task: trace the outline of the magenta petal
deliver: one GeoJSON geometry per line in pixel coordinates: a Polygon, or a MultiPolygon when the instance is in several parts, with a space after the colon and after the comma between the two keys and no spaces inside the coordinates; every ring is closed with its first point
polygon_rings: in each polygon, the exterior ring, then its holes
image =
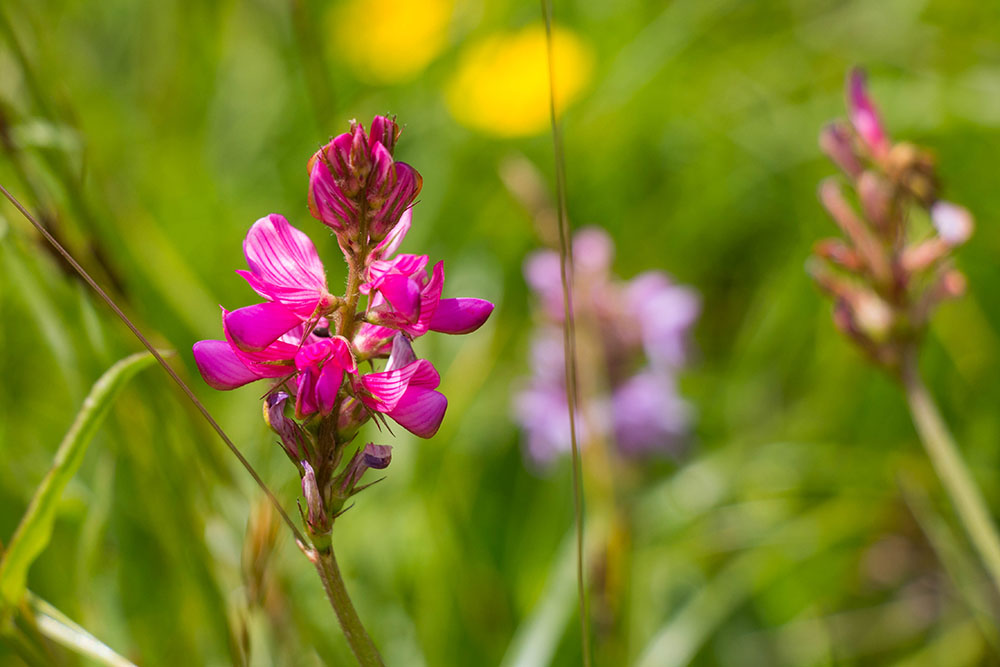
{"type": "Polygon", "coordinates": [[[419,318],[421,307],[421,290],[419,285],[407,275],[391,274],[382,279],[378,289],[393,308],[407,320],[413,322],[419,318]]]}
{"type": "Polygon", "coordinates": [[[474,298],[441,299],[429,323],[429,329],[439,332],[450,334],[465,334],[473,332],[484,324],[494,309],[494,304],[486,300],[474,298]]]}
{"type": "Polygon", "coordinates": [[[262,378],[246,366],[233,351],[228,342],[216,340],[203,340],[194,344],[193,349],[194,359],[203,378],[208,385],[219,390],[230,390],[262,378]]]}
{"type": "Polygon", "coordinates": [[[421,316],[417,323],[407,326],[399,327],[412,336],[421,336],[428,331],[430,322],[439,305],[441,294],[443,290],[444,276],[443,262],[438,262],[434,267],[430,280],[422,289],[420,310],[421,316]]]}
{"type": "Polygon", "coordinates": [[[299,316],[278,303],[266,302],[230,311],[223,319],[226,332],[236,345],[245,351],[259,351],[264,349],[290,330],[301,323],[299,316]]]}
{"type": "Polygon", "coordinates": [[[332,363],[326,363],[321,371],[315,385],[315,390],[316,404],[320,412],[325,415],[330,413],[335,405],[337,394],[340,388],[343,378],[344,373],[343,369],[332,363]]]}
{"type": "Polygon", "coordinates": [[[434,390],[420,387],[411,387],[400,400],[395,409],[388,413],[390,417],[402,426],[419,437],[430,438],[436,433],[443,419],[447,406],[447,398],[442,394],[434,390]]]}
{"type": "Polygon", "coordinates": [[[298,374],[295,379],[296,385],[296,396],[295,413],[298,418],[302,418],[318,411],[318,407],[316,403],[316,375],[313,369],[309,369],[298,374]]]}
{"type": "Polygon", "coordinates": [[[856,68],[850,72],[848,87],[848,103],[852,124],[860,136],[872,151],[877,154],[881,154],[887,151],[890,146],[877,110],[868,96],[864,71],[856,68]]]}
{"type": "Polygon", "coordinates": [[[243,245],[251,277],[241,272],[254,290],[269,300],[278,301],[304,318],[308,318],[314,311],[318,302],[327,292],[324,269],[314,245],[307,235],[292,226],[280,215],[273,214],[257,221],[249,231],[243,245]]]}

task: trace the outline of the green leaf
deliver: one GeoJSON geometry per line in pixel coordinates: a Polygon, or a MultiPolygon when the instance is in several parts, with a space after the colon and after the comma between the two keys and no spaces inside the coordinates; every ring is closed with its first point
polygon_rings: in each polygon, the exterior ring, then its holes
{"type": "Polygon", "coordinates": [[[64,488],[79,468],[88,445],[125,383],[139,371],[156,361],[148,352],[132,355],[116,363],[95,383],[59,447],[52,466],[39,486],[0,563],[0,605],[12,606],[19,604],[25,594],[28,569],[50,540],[58,503],[64,488]]]}
{"type": "Polygon", "coordinates": [[[27,590],[26,601],[31,611],[36,628],[43,635],[54,642],[80,655],[88,657],[103,665],[111,667],[135,667],[134,663],[121,656],[49,603],[27,590]]]}

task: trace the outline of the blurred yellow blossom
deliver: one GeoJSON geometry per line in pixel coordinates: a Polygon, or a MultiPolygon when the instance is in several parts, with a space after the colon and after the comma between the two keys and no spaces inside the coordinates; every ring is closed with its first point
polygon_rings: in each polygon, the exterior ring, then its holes
{"type": "Polygon", "coordinates": [[[344,60],[360,75],[381,83],[392,83],[402,81],[412,77],[424,69],[444,48],[449,25],[455,4],[454,0],[422,0],[415,2],[404,0],[349,0],[333,6],[328,15],[329,33],[335,38],[328,41],[335,58],[344,60]]]}
{"type": "MultiPolygon", "coordinates": [[[[453,115],[463,124],[486,132],[503,136],[522,136],[542,132],[549,125],[549,87],[545,32],[541,24],[528,26],[517,32],[490,36],[466,49],[446,90],[447,103],[453,115]]],[[[592,49],[568,29],[555,27],[553,34],[557,114],[577,98],[589,80],[593,62],[592,49]]]]}

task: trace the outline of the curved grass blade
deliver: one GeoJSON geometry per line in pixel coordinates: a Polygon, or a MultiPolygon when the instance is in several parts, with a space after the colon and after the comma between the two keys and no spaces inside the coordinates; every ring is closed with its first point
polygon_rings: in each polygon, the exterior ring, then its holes
{"type": "Polygon", "coordinates": [[[65,487],[78,470],[91,440],[123,386],[139,371],[153,364],[155,360],[149,353],[143,352],[126,357],[115,364],[98,379],[85,400],[73,423],[60,444],[52,466],[37,489],[32,500],[0,562],[0,603],[13,606],[20,603],[25,594],[28,569],[50,540],[58,503],[65,487]]]}
{"type": "Polygon", "coordinates": [[[49,603],[27,591],[26,603],[32,614],[36,628],[45,637],[71,651],[108,667],[135,667],[134,663],[121,656],[49,603]]]}

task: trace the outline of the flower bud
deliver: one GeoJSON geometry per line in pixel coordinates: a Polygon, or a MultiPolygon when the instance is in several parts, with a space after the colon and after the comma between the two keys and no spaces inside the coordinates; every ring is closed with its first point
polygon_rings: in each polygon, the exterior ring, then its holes
{"type": "Polygon", "coordinates": [[[881,119],[876,109],[867,94],[865,76],[863,70],[855,68],[849,75],[848,88],[848,106],[850,113],[851,122],[859,136],[875,158],[880,159],[886,155],[890,146],[889,141],[884,131],[881,119]]]}
{"type": "Polygon", "coordinates": [[[328,533],[330,529],[324,503],[317,482],[314,470],[308,461],[303,460],[301,464],[304,470],[302,481],[302,489],[307,508],[307,521],[313,533],[320,534],[328,533]]]}
{"type": "Polygon", "coordinates": [[[268,395],[263,406],[263,413],[265,421],[281,438],[282,446],[287,455],[294,461],[299,461],[305,454],[305,442],[307,437],[300,425],[284,414],[286,403],[290,397],[288,393],[279,391],[268,395]]]}
{"type": "Polygon", "coordinates": [[[394,118],[390,118],[385,116],[375,116],[372,121],[371,128],[369,135],[369,142],[370,150],[374,150],[375,143],[381,144],[391,155],[393,151],[401,131],[394,118]]]}
{"type": "MultiPolygon", "coordinates": [[[[379,206],[373,206],[370,212],[371,218],[369,226],[369,233],[372,240],[377,242],[384,238],[389,231],[397,224],[405,211],[414,201],[422,188],[422,178],[418,172],[408,164],[401,162],[394,162],[395,179],[391,187],[385,192],[379,191],[378,195],[374,200],[370,199],[369,204],[381,202],[379,206]]],[[[387,179],[382,183],[388,183],[387,179]]]]}
{"type": "Polygon", "coordinates": [[[384,469],[391,463],[391,446],[369,443],[361,450],[357,451],[349,462],[338,480],[341,496],[345,498],[365,488],[357,488],[357,484],[368,469],[384,469]]]}
{"type": "Polygon", "coordinates": [[[849,176],[854,179],[862,172],[862,164],[855,153],[850,132],[846,126],[838,121],[826,126],[820,133],[819,141],[820,149],[849,176]]]}

